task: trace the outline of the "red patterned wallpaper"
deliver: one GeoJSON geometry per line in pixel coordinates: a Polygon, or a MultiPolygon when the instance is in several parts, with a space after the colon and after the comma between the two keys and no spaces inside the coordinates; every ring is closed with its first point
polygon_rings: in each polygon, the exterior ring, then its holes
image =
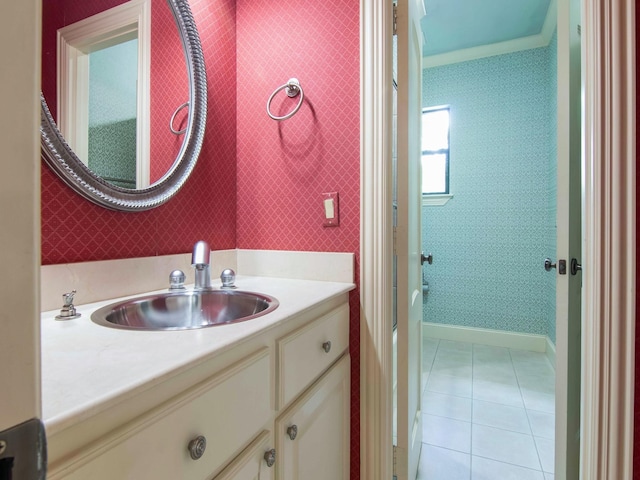
{"type": "MultiPolygon", "coordinates": [[[[247,249],[359,252],[359,219],[360,132],[359,121],[359,3],[349,0],[310,2],[303,0],[237,0],[237,72],[238,77],[237,112],[237,161],[238,183],[237,208],[237,247],[247,249]],[[264,109],[271,93],[292,77],[298,78],[304,91],[305,99],[300,111],[290,119],[280,122],[270,119],[264,109]],[[323,228],[322,192],[339,192],[340,227],[323,228]]],[[[350,296],[351,315],[352,405],[351,479],[359,479],[359,301],[357,291],[350,296]]],[[[290,99],[282,91],[271,103],[275,114],[283,115],[297,103],[298,98],[290,99]]]]}
{"type": "MultiPolygon", "coordinates": [[[[235,122],[228,120],[235,118],[236,109],[235,96],[235,2],[231,0],[194,0],[191,4],[201,37],[209,82],[214,87],[209,89],[207,132],[201,156],[192,175],[183,189],[168,203],[151,211],[136,213],[113,212],[94,205],[71,191],[43,163],[42,168],[42,264],[50,264],[180,253],[189,251],[197,240],[206,239],[214,249],[234,248],[236,244],[236,174],[235,161],[236,139],[235,122]]],[[[168,97],[167,87],[179,70],[185,68],[182,54],[174,59],[174,65],[170,65],[172,59],[152,53],[152,72],[161,71],[159,75],[152,76],[152,105],[166,105],[171,114],[179,104],[185,101],[183,92],[178,94],[179,100],[168,97]],[[174,73],[169,77],[162,74],[163,69],[174,73]]],[[[43,64],[53,62],[55,73],[55,48],[51,59],[51,31],[55,45],[55,32],[60,24],[50,25],[65,19],[59,8],[48,9],[49,2],[44,1],[43,49],[45,53],[43,64]]],[[[175,142],[176,137],[167,130],[170,115],[163,120],[158,132],[152,130],[152,142],[163,140],[175,142]]],[[[52,87],[51,76],[43,68],[43,90],[48,99],[55,99],[55,79],[52,87]]],[[[168,7],[162,2],[153,0],[153,9],[168,7]]],[[[159,19],[156,11],[152,16],[152,21],[159,19]]],[[[76,3],[87,6],[89,2],[80,1],[76,3]]],[[[113,4],[119,0],[106,0],[113,4]]]]}
{"type": "MultiPolygon", "coordinates": [[[[151,99],[150,109],[151,113],[150,124],[151,132],[160,132],[152,137],[150,149],[151,161],[150,177],[151,183],[159,180],[171,166],[181,148],[184,136],[170,133],[169,121],[178,107],[189,99],[188,78],[182,45],[175,24],[173,16],[169,8],[162,2],[154,1],[152,5],[152,23],[151,46],[152,55],[151,68],[151,99]]],[[[186,127],[186,115],[187,109],[183,109],[176,116],[173,129],[180,130],[186,127]]]]}

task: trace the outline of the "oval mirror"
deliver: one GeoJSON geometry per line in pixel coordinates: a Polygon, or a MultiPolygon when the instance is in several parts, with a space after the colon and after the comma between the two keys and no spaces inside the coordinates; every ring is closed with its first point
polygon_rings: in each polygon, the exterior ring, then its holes
{"type": "MultiPolygon", "coordinates": [[[[148,147],[141,143],[136,125],[141,123],[140,118],[133,118],[133,133],[122,134],[121,130],[116,131],[116,138],[133,137],[133,150],[125,154],[115,153],[119,163],[126,157],[132,157],[133,180],[115,178],[95,172],[89,158],[105,156],[105,149],[88,147],[82,133],[75,135],[75,126],[59,128],[42,93],[41,98],[41,142],[43,157],[48,166],[72,189],[87,199],[106,208],[124,211],[143,211],[159,206],[174,196],[187,180],[195,165],[202,146],[206,122],[207,96],[206,74],[200,38],[187,0],[167,0],[168,7],[173,16],[184,54],[188,79],[188,101],[174,108],[175,113],[166,120],[166,135],[175,135],[183,137],[176,157],[167,169],[156,175],[156,180],[147,172],[154,169],[148,147]],[[140,180],[139,168],[147,169],[146,184],[140,180]],[[147,165],[140,166],[140,158],[147,156],[147,165]],[[61,131],[70,132],[66,139],[61,131]],[[76,150],[70,145],[79,145],[76,150]]],[[[60,56],[67,55],[57,62],[63,65],[74,64],[70,71],[89,70],[88,52],[93,49],[77,43],[84,33],[90,32],[101,49],[117,44],[123,44],[135,37],[136,43],[139,23],[144,8],[150,8],[153,0],[105,1],[109,5],[139,5],[141,9],[136,13],[138,20],[131,20],[115,8],[108,9],[106,17],[115,22],[103,31],[101,25],[78,22],[78,28],[67,35],[70,40],[68,50],[63,50],[65,33],[57,29],[57,50],[60,56]]],[[[61,126],[64,122],[60,117],[61,109],[86,112],[89,101],[86,97],[89,87],[80,87],[67,78],[63,88],[58,84],[57,109],[61,126]],[[73,92],[75,105],[68,109],[69,92],[73,92]]],[[[139,109],[140,96],[136,89],[141,80],[134,75],[133,86],[134,110],[139,109]]],[[[126,69],[118,58],[115,68],[104,68],[123,77],[126,69]]],[[[90,123],[84,119],[84,137],[91,136],[86,131],[90,123]]],[[[82,117],[88,117],[88,113],[80,113],[78,124],[83,125],[82,117]]],[[[64,78],[58,66],[57,79],[64,78]]],[[[118,93],[115,98],[124,98],[126,94],[118,93]]],[[[57,2],[53,10],[58,10],[61,2],[57,2]]],[[[133,51],[142,51],[135,43],[133,51]]],[[[43,17],[43,31],[47,20],[43,17]]],[[[115,143],[103,140],[103,144],[115,143]]]]}

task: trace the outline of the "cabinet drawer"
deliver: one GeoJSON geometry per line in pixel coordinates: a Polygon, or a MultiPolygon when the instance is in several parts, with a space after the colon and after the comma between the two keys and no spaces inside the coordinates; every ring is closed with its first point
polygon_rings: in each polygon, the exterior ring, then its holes
{"type": "Polygon", "coordinates": [[[146,478],[173,479],[209,479],[255,437],[272,416],[270,384],[270,360],[269,349],[265,348],[226,369],[211,379],[197,386],[177,400],[155,410],[126,428],[112,434],[72,464],[68,464],[62,471],[54,472],[50,478],[106,480],[138,480],[146,478]],[[206,437],[206,448],[201,458],[193,461],[188,450],[189,441],[199,436],[206,437]]]}
{"type": "Polygon", "coordinates": [[[339,358],[348,347],[349,335],[349,311],[348,304],[344,304],[331,312],[283,337],[277,342],[278,360],[278,408],[280,409],[291,401],[329,367],[335,360],[339,358]],[[327,342],[331,342],[328,349],[327,342]]]}

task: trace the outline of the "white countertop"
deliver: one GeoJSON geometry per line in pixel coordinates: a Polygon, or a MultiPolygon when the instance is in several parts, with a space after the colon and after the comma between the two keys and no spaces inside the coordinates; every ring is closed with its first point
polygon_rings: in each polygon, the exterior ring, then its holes
{"type": "Polygon", "coordinates": [[[54,319],[59,310],[42,313],[41,345],[42,365],[42,405],[44,422],[49,433],[60,431],[126,398],[131,392],[157,384],[193,366],[310,308],[316,304],[352,290],[356,286],[351,283],[285,279],[270,277],[254,277],[238,276],[236,282],[239,290],[258,292],[276,297],[281,304],[274,312],[247,322],[192,330],[174,331],[133,331],[100,326],[91,321],[91,312],[118,300],[142,296],[138,295],[77,306],[77,311],[83,315],[75,320],[58,321],[54,319]]]}

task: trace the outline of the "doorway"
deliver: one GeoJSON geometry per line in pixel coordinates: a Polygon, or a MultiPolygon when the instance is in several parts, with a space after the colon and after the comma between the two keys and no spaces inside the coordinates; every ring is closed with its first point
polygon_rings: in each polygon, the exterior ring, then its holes
{"type": "MultiPolygon", "coordinates": [[[[634,188],[631,181],[635,176],[635,76],[635,59],[624,53],[633,50],[635,28],[633,22],[634,1],[626,0],[622,3],[607,1],[597,6],[582,1],[585,83],[584,98],[584,140],[589,147],[584,153],[585,242],[583,279],[584,301],[582,335],[585,352],[583,364],[585,382],[581,395],[583,416],[580,469],[585,478],[630,478],[633,448],[632,436],[626,425],[633,425],[633,388],[634,328],[634,292],[628,267],[635,264],[635,238],[627,233],[635,231],[635,211],[630,200],[634,188]],[[610,410],[613,403],[621,407],[610,410]]],[[[361,3],[363,47],[362,90],[362,195],[361,292],[362,317],[361,354],[361,477],[388,480],[392,471],[391,442],[391,314],[391,258],[379,253],[389,251],[392,244],[390,187],[384,179],[390,177],[390,142],[375,132],[391,131],[391,61],[392,44],[384,39],[384,33],[391,30],[392,12],[380,2],[361,3]]]]}
{"type": "Polygon", "coordinates": [[[434,204],[432,195],[425,195],[423,210],[423,250],[433,253],[433,265],[424,264],[423,273],[429,288],[424,297],[425,342],[424,347],[425,390],[423,395],[424,433],[422,463],[418,479],[459,478],[509,478],[507,473],[533,479],[554,473],[555,375],[555,272],[546,272],[543,267],[545,257],[555,258],[556,247],[557,121],[557,38],[554,32],[546,46],[461,61],[452,53],[450,63],[427,67],[424,71],[424,109],[446,105],[450,112],[450,196],[445,204],[434,204]],[[457,469],[441,468],[452,461],[457,469]]]}
{"type": "MultiPolygon", "coordinates": [[[[423,104],[426,111],[445,108],[451,112],[450,144],[445,142],[452,164],[441,170],[451,172],[451,189],[447,195],[424,195],[423,217],[423,249],[434,253],[435,263],[423,268],[425,280],[425,329],[423,458],[440,452],[442,459],[454,451],[465,468],[460,469],[461,478],[478,478],[490,468],[522,475],[554,475],[554,379],[556,316],[555,272],[547,273],[543,267],[545,257],[556,257],[557,133],[557,35],[555,31],[555,4],[548,3],[544,32],[534,37],[501,44],[492,51],[487,48],[469,49],[425,58],[423,104]]],[[[431,478],[438,478],[432,461],[424,464],[431,478]]],[[[452,478],[450,468],[443,478],[452,478]]]]}

